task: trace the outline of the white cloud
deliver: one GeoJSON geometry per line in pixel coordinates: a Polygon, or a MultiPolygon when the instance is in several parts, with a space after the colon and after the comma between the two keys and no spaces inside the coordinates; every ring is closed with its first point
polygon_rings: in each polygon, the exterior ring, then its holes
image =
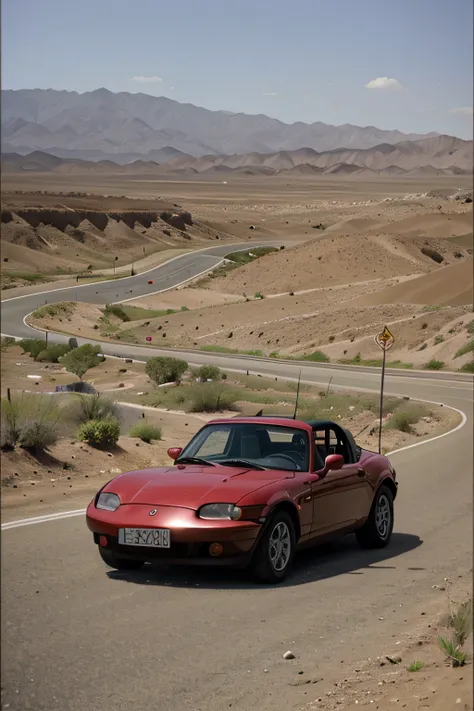
{"type": "Polygon", "coordinates": [[[459,107],[455,107],[450,109],[449,112],[452,114],[460,115],[465,116],[472,116],[473,114],[473,107],[471,106],[467,106],[461,107],[463,106],[459,107]]]}
{"type": "Polygon", "coordinates": [[[384,77],[378,77],[368,82],[365,86],[365,88],[370,89],[392,89],[397,90],[402,88],[402,86],[398,80],[394,78],[384,77]]]}
{"type": "Polygon", "coordinates": [[[130,79],[130,81],[131,81],[139,83],[155,83],[162,82],[162,78],[157,76],[147,76],[149,77],[141,76],[135,76],[130,79]]]}
{"type": "Polygon", "coordinates": [[[263,95],[266,96],[273,97],[277,95],[277,93],[275,92],[263,92],[263,95]]]}

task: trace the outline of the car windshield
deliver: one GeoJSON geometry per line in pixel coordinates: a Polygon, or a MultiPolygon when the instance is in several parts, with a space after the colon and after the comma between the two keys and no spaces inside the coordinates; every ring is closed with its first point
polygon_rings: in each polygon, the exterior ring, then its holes
{"type": "Polygon", "coordinates": [[[222,464],[228,466],[254,466],[259,469],[274,469],[292,471],[309,471],[309,438],[306,430],[274,424],[232,422],[234,423],[210,424],[204,427],[190,442],[180,455],[177,462],[197,458],[212,464],[222,464]]]}

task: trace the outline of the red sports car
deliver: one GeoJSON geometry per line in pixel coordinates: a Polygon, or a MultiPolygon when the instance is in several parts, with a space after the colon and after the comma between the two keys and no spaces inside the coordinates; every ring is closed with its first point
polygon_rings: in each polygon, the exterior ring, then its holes
{"type": "Polygon", "coordinates": [[[184,449],[174,448],[168,450],[174,466],[128,472],[115,477],[99,491],[87,509],[87,522],[103,560],[115,569],[137,569],[147,562],[175,564],[250,566],[256,578],[266,582],[281,582],[289,572],[296,550],[336,535],[355,533],[361,547],[378,548],[386,546],[391,537],[394,518],[393,503],[397,493],[396,473],[387,457],[359,448],[348,430],[331,421],[302,421],[288,418],[255,416],[220,419],[209,422],[195,435],[184,449]]]}

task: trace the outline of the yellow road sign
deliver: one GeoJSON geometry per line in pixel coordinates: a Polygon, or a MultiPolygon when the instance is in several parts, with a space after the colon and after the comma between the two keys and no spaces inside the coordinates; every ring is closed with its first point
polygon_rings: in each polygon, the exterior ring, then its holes
{"type": "Polygon", "coordinates": [[[375,340],[378,346],[384,350],[388,350],[393,344],[395,339],[393,335],[390,331],[386,325],[380,333],[375,336],[375,340]]]}

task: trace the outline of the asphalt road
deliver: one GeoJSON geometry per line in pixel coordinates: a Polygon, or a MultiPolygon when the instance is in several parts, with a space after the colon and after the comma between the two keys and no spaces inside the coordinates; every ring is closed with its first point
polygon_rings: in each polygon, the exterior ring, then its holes
{"type": "MultiPolygon", "coordinates": [[[[400,484],[394,536],[386,551],[359,551],[352,538],[324,550],[306,552],[298,557],[295,570],[283,587],[257,587],[232,572],[196,570],[151,570],[128,574],[108,571],[100,560],[82,516],[3,531],[2,556],[2,706],[13,711],[127,711],[152,707],[164,711],[248,711],[257,707],[262,711],[286,711],[320,696],[327,679],[352,675],[356,659],[397,651],[397,646],[435,603],[439,611],[439,587],[467,573],[472,564],[472,380],[463,375],[388,373],[386,391],[442,403],[467,413],[466,424],[445,437],[392,454],[400,484]],[[296,661],[284,661],[281,655],[290,648],[297,655],[296,661]],[[310,677],[317,683],[301,684],[310,677]]],[[[306,364],[301,367],[303,381],[326,384],[331,376],[333,386],[377,390],[380,376],[376,370],[306,364]]],[[[285,377],[298,376],[300,364],[189,352],[189,363],[213,362],[221,366],[285,377]]],[[[2,303],[2,332],[23,336],[22,318],[39,304],[28,298],[2,303]]],[[[103,344],[103,352],[141,358],[159,352],[136,346],[103,344]]],[[[169,272],[180,267],[198,272],[198,267],[177,260],[155,271],[155,291],[158,279],[182,281],[169,272]]],[[[82,287],[80,300],[94,300],[97,285],[82,287]]],[[[69,298],[65,293],[41,295],[49,301],[69,298]]],[[[115,293],[125,299],[126,287],[114,282],[115,293]]],[[[130,288],[143,288],[142,275],[130,288]]]]}

